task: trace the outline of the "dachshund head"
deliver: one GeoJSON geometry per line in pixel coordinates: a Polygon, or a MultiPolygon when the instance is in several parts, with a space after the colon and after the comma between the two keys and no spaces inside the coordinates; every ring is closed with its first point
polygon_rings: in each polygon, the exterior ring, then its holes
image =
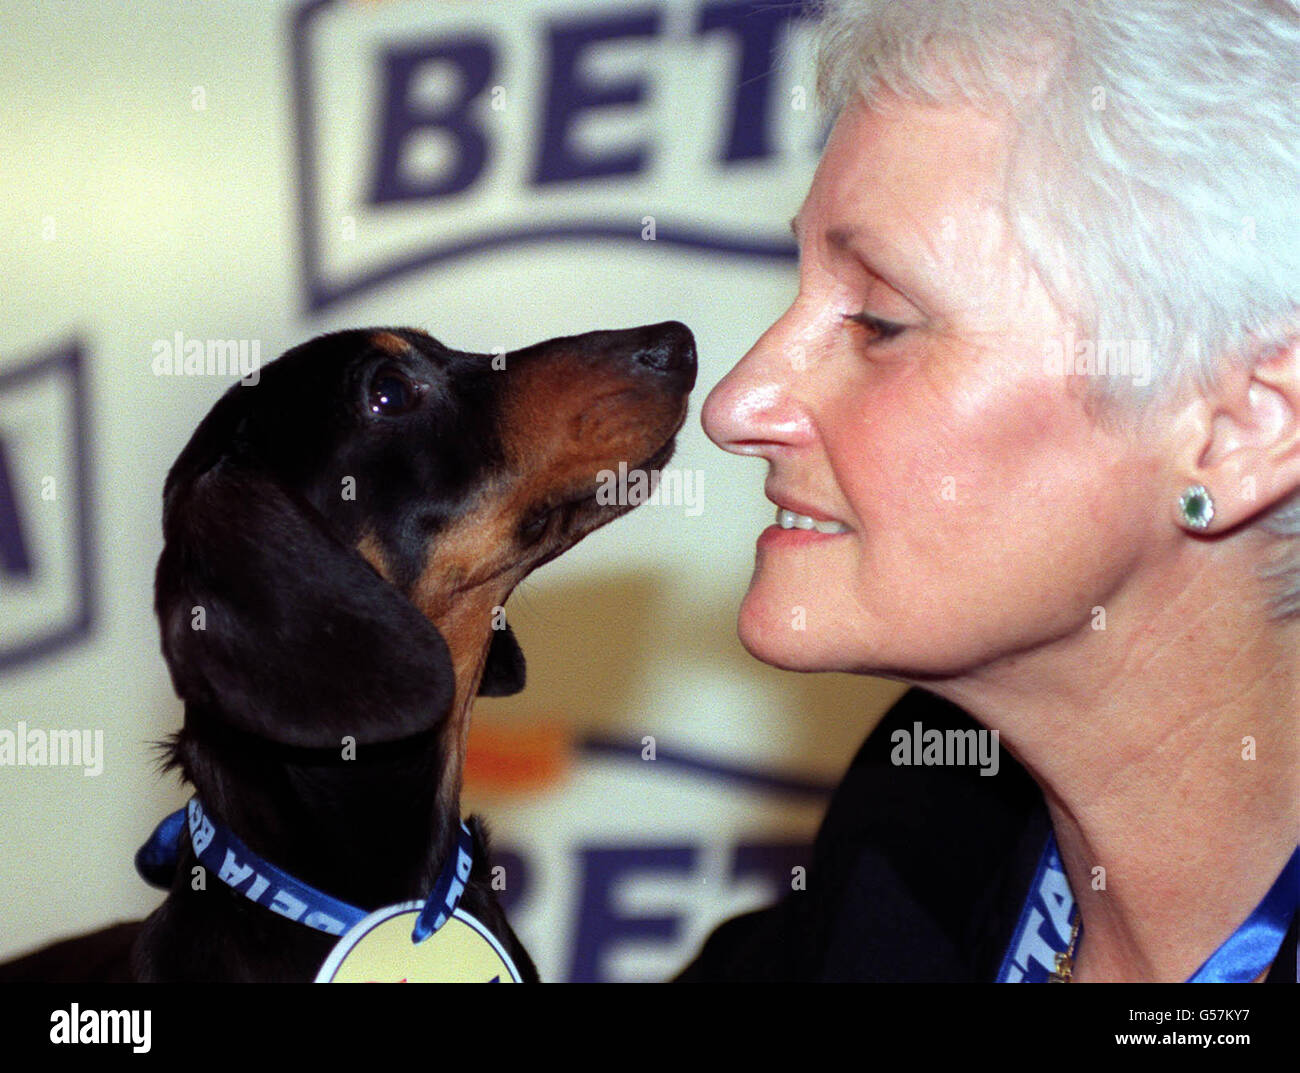
{"type": "Polygon", "coordinates": [[[656,469],[669,459],[695,377],[694,341],[683,325],[670,324],[569,337],[494,356],[453,351],[419,330],[345,330],[297,346],[263,369],[256,386],[235,385],[216,403],[170,471],[164,493],[164,548],[157,569],[156,598],[164,652],[178,693],[191,707],[234,728],[287,746],[334,747],[348,734],[360,744],[398,740],[465,711],[475,694],[504,695],[523,688],[524,659],[501,613],[505,599],[523,577],[632,505],[601,503],[596,494],[602,471],[656,469]]]}

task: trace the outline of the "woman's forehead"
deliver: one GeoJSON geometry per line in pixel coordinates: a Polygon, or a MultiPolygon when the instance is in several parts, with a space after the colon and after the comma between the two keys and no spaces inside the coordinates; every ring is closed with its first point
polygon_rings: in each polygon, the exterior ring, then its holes
{"type": "Polygon", "coordinates": [[[855,102],[845,109],[837,121],[809,193],[795,221],[802,240],[813,229],[828,244],[844,246],[846,241],[886,273],[939,306],[955,291],[963,291],[1008,255],[1008,234],[1003,195],[1009,147],[1010,120],[961,105],[939,107],[895,100],[882,109],[855,102]]]}

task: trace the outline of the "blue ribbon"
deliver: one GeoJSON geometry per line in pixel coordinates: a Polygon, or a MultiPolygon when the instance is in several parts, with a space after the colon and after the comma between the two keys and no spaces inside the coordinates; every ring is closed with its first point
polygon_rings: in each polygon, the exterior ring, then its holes
{"type": "Polygon", "coordinates": [[[1300,849],[1298,847],[1264,899],[1239,928],[1187,981],[1193,983],[1224,982],[1252,982],[1276,959],[1292,918],[1300,905],[1300,849]]]}
{"type": "MultiPolygon", "coordinates": [[[[1069,927],[1077,913],[1053,833],[1049,835],[1011,940],[995,978],[996,982],[1045,982],[1054,968],[1054,956],[1068,948],[1069,927]]],[[[1216,950],[1186,982],[1193,983],[1250,982],[1259,977],[1276,958],[1292,919],[1300,908],[1300,848],[1297,848],[1263,900],[1227,941],[1216,950]]],[[[1082,925],[1075,947],[1082,941],[1082,925]]]]}
{"type": "Polygon", "coordinates": [[[998,983],[1045,983],[1055,970],[1057,953],[1067,950],[1077,910],[1054,836],[1049,835],[1011,940],[995,978],[998,983]]]}
{"type": "Polygon", "coordinates": [[[412,943],[420,943],[442,927],[454,912],[468,882],[472,865],[472,837],[462,821],[455,856],[443,868],[413,928],[412,943]]]}
{"type": "MultiPolygon", "coordinates": [[[[165,818],[135,856],[137,871],[151,884],[166,888],[171,884],[179,858],[182,832],[187,830],[198,861],[223,882],[256,903],[313,929],[339,936],[368,915],[368,911],[331,896],[299,880],[248,849],[234,834],[206,814],[196,796],[183,808],[165,818]]],[[[412,942],[419,943],[435,933],[452,915],[463,894],[472,865],[472,836],[462,821],[454,857],[444,865],[413,929],[412,942]]]]}
{"type": "Polygon", "coordinates": [[[179,846],[182,832],[185,826],[186,809],[182,808],[165,818],[156,828],[148,840],[136,853],[135,864],[138,873],[151,885],[165,889],[171,888],[179,857],[179,846]]]}

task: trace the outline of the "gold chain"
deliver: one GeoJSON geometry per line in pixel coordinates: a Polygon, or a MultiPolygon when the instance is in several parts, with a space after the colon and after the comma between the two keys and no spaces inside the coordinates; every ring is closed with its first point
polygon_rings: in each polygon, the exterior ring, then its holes
{"type": "Polygon", "coordinates": [[[1048,976],[1048,983],[1066,983],[1071,982],[1074,969],[1073,962],[1076,944],[1080,928],[1081,916],[1077,916],[1073,925],[1068,948],[1064,953],[1057,953],[1055,957],[1055,971],[1048,976]]]}

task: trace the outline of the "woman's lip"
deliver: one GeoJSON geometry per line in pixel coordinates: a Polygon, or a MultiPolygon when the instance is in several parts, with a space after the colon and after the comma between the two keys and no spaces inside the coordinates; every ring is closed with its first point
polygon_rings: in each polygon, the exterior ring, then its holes
{"type": "Polygon", "coordinates": [[[760,534],[755,545],[759,548],[799,546],[834,540],[849,534],[846,533],[823,533],[813,529],[785,529],[775,524],[767,527],[760,534]]]}
{"type": "Polygon", "coordinates": [[[825,512],[794,499],[768,492],[766,496],[777,508],[791,511],[798,514],[810,517],[817,521],[829,522],[841,520],[831,516],[825,512]]]}

